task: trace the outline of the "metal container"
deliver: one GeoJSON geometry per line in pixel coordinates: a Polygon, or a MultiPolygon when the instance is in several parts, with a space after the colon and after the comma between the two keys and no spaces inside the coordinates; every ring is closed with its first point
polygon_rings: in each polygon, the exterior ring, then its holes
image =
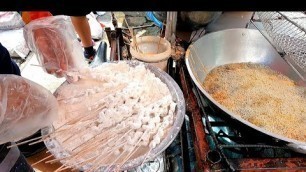
{"type": "MultiPolygon", "coordinates": [[[[178,104],[175,110],[175,119],[173,125],[170,129],[167,135],[161,142],[161,143],[154,148],[147,157],[145,157],[147,155],[143,155],[136,158],[128,161],[122,166],[121,170],[129,170],[141,165],[144,159],[147,158],[146,161],[152,160],[162,153],[173,141],[178,134],[180,130],[184,120],[185,110],[185,102],[183,94],[180,88],[174,80],[165,72],[154,66],[150,64],[145,64],[145,67],[155,74],[160,80],[166,84],[169,89],[174,101],[178,104]]],[[[69,156],[69,154],[67,151],[63,150],[59,142],[54,138],[45,140],[45,145],[55,157],[56,159],[60,159],[69,156]]],[[[46,135],[54,131],[54,128],[51,126],[42,129],[42,135],[46,135]]],[[[132,66],[136,66],[141,62],[135,61],[127,61],[132,66]]],[[[90,166],[86,165],[79,170],[85,170],[90,166]]],[[[106,167],[101,167],[98,171],[104,171],[106,167]]],[[[115,62],[106,62],[109,63],[117,63],[115,62]]],[[[66,82],[62,84],[67,84],[66,82]]]]}
{"type": "Polygon", "coordinates": [[[186,53],[186,63],[189,74],[197,86],[208,100],[219,110],[223,112],[228,118],[237,123],[242,124],[245,128],[249,128],[271,138],[276,141],[284,142],[287,146],[295,151],[302,153],[306,153],[306,143],[292,139],[270,132],[251,123],[232,112],[212,98],[210,94],[206,92],[203,86],[203,82],[209,71],[218,66],[231,63],[252,62],[267,65],[273,70],[277,71],[287,76],[298,83],[298,85],[306,87],[306,83],[302,79],[288,63],[284,60],[267,40],[261,34],[258,30],[238,28],[240,29],[230,29],[211,33],[204,36],[192,44],[191,44],[186,53]]]}

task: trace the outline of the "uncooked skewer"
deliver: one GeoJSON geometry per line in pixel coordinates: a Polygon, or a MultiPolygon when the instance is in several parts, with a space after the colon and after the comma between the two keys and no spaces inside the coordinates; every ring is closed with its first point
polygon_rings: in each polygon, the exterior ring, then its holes
{"type": "Polygon", "coordinates": [[[52,157],[54,156],[52,155],[50,155],[32,164],[32,166],[34,166],[52,157]]]}
{"type": "MultiPolygon", "coordinates": [[[[152,150],[160,141],[153,140],[154,136],[160,137],[153,128],[159,125],[156,123],[162,123],[164,119],[163,117],[168,114],[170,103],[175,102],[171,101],[172,97],[166,88],[158,89],[156,94],[152,94],[146,93],[147,85],[135,87],[128,82],[124,82],[118,87],[117,81],[108,78],[103,80],[107,85],[106,89],[97,89],[85,90],[92,96],[93,92],[98,92],[97,96],[90,97],[84,108],[82,103],[76,100],[80,108],[66,108],[61,112],[68,113],[77,109],[83,112],[83,108],[89,110],[86,114],[82,112],[72,113],[73,119],[69,118],[60,122],[53,132],[50,136],[55,136],[62,149],[58,151],[65,151],[56,160],[48,159],[45,163],[51,163],[59,161],[64,165],[57,169],[58,172],[69,168],[78,169],[89,166],[88,171],[93,171],[102,168],[108,170],[119,170],[143,148],[145,148],[143,154],[142,164],[146,161],[152,150]],[[97,105],[87,109],[86,107],[93,103],[97,105]],[[114,87],[119,88],[118,92],[114,93],[114,87]],[[150,148],[142,147],[142,145],[149,145],[150,148]],[[136,93],[134,92],[135,88],[140,90],[136,93]],[[137,98],[133,95],[138,95],[142,97],[137,98]],[[92,121],[96,122],[93,127],[92,121]],[[142,96],[144,94],[148,94],[148,96],[142,96]],[[69,123],[66,122],[68,119],[69,123]]],[[[155,81],[153,77],[150,80],[145,77],[140,82],[151,85],[162,81],[155,81]]],[[[65,106],[65,102],[73,106],[73,102],[61,101],[65,106]]],[[[138,68],[135,72],[140,73],[143,68],[138,68]]],[[[64,94],[63,97],[73,97],[73,95],[64,94]]],[[[151,76],[151,73],[143,73],[146,75],[151,76]]],[[[57,152],[56,147],[52,152],[57,152]]],[[[128,68],[129,72],[134,69],[128,68]]],[[[132,75],[137,78],[140,76],[132,75]]]]}
{"type": "Polygon", "coordinates": [[[162,38],[163,28],[163,26],[161,30],[159,37],[160,36],[158,44],[157,51],[156,53],[158,54],[159,53],[160,43],[162,38]]]}
{"type": "Polygon", "coordinates": [[[127,21],[125,17],[125,21],[130,32],[134,43],[135,49],[136,51],[142,53],[142,52],[139,48],[137,43],[136,36],[134,34],[134,29],[129,26],[127,21]]]}

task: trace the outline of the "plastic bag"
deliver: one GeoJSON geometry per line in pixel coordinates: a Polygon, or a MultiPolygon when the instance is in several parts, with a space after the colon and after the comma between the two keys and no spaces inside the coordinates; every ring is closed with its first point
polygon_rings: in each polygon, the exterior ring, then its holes
{"type": "Polygon", "coordinates": [[[74,72],[79,70],[86,66],[83,53],[82,48],[77,38],[72,24],[70,18],[66,16],[61,15],[59,16],[52,16],[34,20],[24,27],[24,36],[28,46],[37,56],[39,63],[43,67],[45,71],[58,77],[68,76],[67,75],[68,72],[74,72]]]}
{"type": "Polygon", "coordinates": [[[0,30],[8,30],[22,28],[25,24],[22,19],[19,13],[17,12],[11,11],[7,11],[9,12],[0,12],[0,30]]]}
{"type": "Polygon", "coordinates": [[[6,47],[11,57],[21,57],[23,60],[28,55],[30,51],[29,48],[28,48],[23,35],[23,28],[19,29],[17,29],[4,31],[0,31],[0,41],[3,46],[6,47]]]}
{"type": "Polygon", "coordinates": [[[103,35],[103,30],[101,25],[97,20],[94,14],[92,12],[86,16],[88,18],[89,26],[90,24],[91,35],[93,39],[101,39],[103,35]]]}
{"type": "Polygon", "coordinates": [[[58,104],[56,98],[52,95],[50,91],[35,83],[20,76],[8,74],[1,74],[0,77],[0,144],[2,144],[11,141],[17,141],[27,137],[33,134],[42,128],[51,125],[56,118],[58,113],[58,104]]]}

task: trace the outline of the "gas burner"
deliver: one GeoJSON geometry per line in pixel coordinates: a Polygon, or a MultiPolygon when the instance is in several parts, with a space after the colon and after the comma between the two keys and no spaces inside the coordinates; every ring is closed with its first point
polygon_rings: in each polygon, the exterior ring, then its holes
{"type": "Polygon", "coordinates": [[[150,161],[147,162],[143,164],[143,165],[136,168],[132,170],[127,171],[129,172],[140,172],[138,171],[143,172],[165,172],[166,170],[166,163],[165,158],[166,158],[164,153],[160,154],[162,155],[157,156],[154,160],[150,161]]]}
{"type": "MultiPolygon", "coordinates": [[[[192,155],[188,154],[183,154],[184,166],[188,166],[192,163],[196,163],[196,168],[200,171],[229,171],[252,170],[259,170],[263,171],[272,170],[277,170],[281,171],[286,170],[306,170],[306,159],[305,155],[294,152],[280,142],[277,142],[257,133],[246,130],[235,124],[233,125],[229,119],[223,118],[222,114],[215,112],[201,92],[192,81],[189,75],[183,60],[179,61],[176,61],[176,68],[172,74],[182,88],[185,97],[187,110],[187,122],[191,122],[189,128],[181,128],[186,131],[181,133],[191,133],[191,143],[194,149],[195,162],[188,161],[192,155]]],[[[184,147],[182,149],[184,153],[184,147]]]]}

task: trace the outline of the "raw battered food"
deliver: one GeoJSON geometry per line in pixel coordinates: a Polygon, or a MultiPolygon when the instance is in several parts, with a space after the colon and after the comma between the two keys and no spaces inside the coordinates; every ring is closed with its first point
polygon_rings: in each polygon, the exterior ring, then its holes
{"type": "Polygon", "coordinates": [[[228,64],[217,67],[210,71],[204,81],[204,88],[214,99],[237,115],[250,122],[273,133],[304,142],[306,142],[306,99],[305,88],[297,86],[291,79],[263,65],[251,63],[236,63],[232,64],[228,64]]]}
{"type": "Polygon", "coordinates": [[[175,118],[174,114],[176,105],[167,86],[148,69],[141,63],[133,67],[125,62],[120,62],[116,63],[105,63],[99,67],[82,71],[77,81],[60,87],[55,94],[59,103],[59,119],[53,124],[56,131],[55,137],[60,143],[63,148],[69,152],[71,156],[62,162],[75,167],[80,167],[84,165],[90,164],[90,169],[97,169],[101,166],[108,165],[117,164],[121,165],[128,160],[148,153],[162,142],[172,124],[175,118]]]}

